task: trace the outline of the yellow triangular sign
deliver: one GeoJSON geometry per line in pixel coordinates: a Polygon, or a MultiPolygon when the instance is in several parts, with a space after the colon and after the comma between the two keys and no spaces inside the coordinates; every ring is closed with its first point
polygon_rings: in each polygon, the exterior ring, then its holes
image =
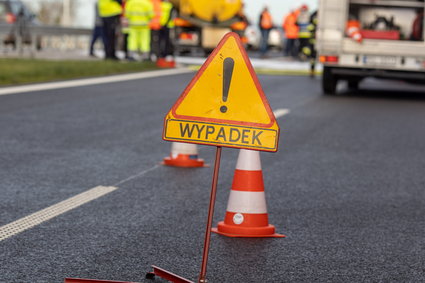
{"type": "Polygon", "coordinates": [[[165,140],[186,142],[222,146],[270,151],[277,151],[277,146],[279,134],[279,129],[274,116],[238,35],[234,33],[227,33],[186,88],[165,118],[164,132],[163,136],[165,140]]]}

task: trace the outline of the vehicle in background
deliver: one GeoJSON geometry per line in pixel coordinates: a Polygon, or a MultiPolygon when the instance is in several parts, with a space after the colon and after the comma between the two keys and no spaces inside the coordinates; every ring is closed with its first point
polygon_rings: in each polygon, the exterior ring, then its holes
{"type": "Polygon", "coordinates": [[[369,1],[365,0],[321,0],[318,11],[317,48],[320,60],[324,65],[322,81],[322,86],[324,94],[336,94],[337,84],[339,80],[346,80],[350,88],[357,89],[362,78],[371,77],[390,79],[398,79],[416,83],[425,83],[425,36],[423,15],[425,8],[424,0],[419,1],[407,0],[402,1],[386,0],[369,1]],[[416,39],[411,38],[413,30],[417,31],[422,28],[416,39]],[[347,35],[351,33],[352,39],[347,35]]]}
{"type": "MultiPolygon", "coordinates": [[[[16,34],[19,33],[22,37],[22,43],[27,44],[32,44],[32,38],[30,33],[28,29],[29,26],[38,24],[35,15],[19,0],[0,0],[0,24],[4,24],[10,26],[10,30],[8,34],[2,39],[4,44],[10,44],[16,47],[17,42],[16,38],[16,34]]],[[[37,36],[36,41],[36,46],[38,50],[41,49],[41,38],[37,36]]]]}
{"type": "Polygon", "coordinates": [[[281,50],[283,47],[283,32],[281,29],[277,28],[273,28],[270,32],[268,42],[269,47],[275,49],[281,50]]]}
{"type": "Polygon", "coordinates": [[[217,0],[213,1],[209,0],[171,0],[177,11],[177,16],[175,20],[175,27],[174,42],[177,53],[182,53],[189,52],[193,49],[199,49],[207,53],[213,50],[224,35],[231,31],[235,32],[241,36],[243,42],[246,42],[244,33],[247,23],[243,13],[243,5],[242,0],[217,0]]]}
{"type": "MultiPolygon", "coordinates": [[[[261,34],[259,28],[251,25],[246,28],[245,33],[246,42],[246,46],[248,50],[258,50],[260,45],[261,38],[261,34]]],[[[273,28],[270,32],[268,42],[269,48],[281,50],[283,46],[283,31],[277,28],[273,28]]]]}

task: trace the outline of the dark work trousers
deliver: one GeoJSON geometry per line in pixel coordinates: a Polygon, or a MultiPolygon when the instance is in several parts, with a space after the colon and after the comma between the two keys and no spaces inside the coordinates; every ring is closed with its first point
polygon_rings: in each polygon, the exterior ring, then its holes
{"type": "Polygon", "coordinates": [[[297,39],[293,38],[287,38],[284,50],[284,56],[286,56],[297,57],[296,44],[297,39]]]}
{"type": "Polygon", "coordinates": [[[298,51],[298,55],[302,56],[303,52],[303,48],[309,46],[309,38],[299,38],[299,44],[298,51]]]}
{"type": "Polygon", "coordinates": [[[160,30],[155,29],[151,29],[151,52],[150,50],[151,55],[155,55],[157,58],[160,57],[161,57],[160,50],[160,30]]]}
{"type": "Polygon", "coordinates": [[[265,55],[268,49],[268,45],[269,35],[271,29],[261,29],[261,37],[260,46],[259,50],[261,55],[265,55]]]}
{"type": "Polygon", "coordinates": [[[125,58],[127,59],[130,58],[128,50],[128,40],[129,34],[130,33],[126,32],[124,33],[123,34],[123,50],[125,54],[125,58]]]}
{"type": "Polygon", "coordinates": [[[173,55],[173,46],[170,37],[170,28],[166,27],[161,27],[161,29],[159,31],[159,51],[160,49],[159,56],[163,58],[169,55],[173,55]]]}
{"type": "Polygon", "coordinates": [[[114,16],[110,17],[106,17],[102,18],[103,22],[103,30],[106,42],[105,49],[105,58],[108,59],[117,59],[116,54],[115,56],[116,46],[116,32],[119,25],[119,16],[114,16]]]}
{"type": "Polygon", "coordinates": [[[90,54],[91,55],[95,54],[94,53],[94,46],[99,37],[100,39],[101,37],[104,48],[105,46],[105,37],[103,31],[103,27],[101,26],[95,26],[93,30],[92,37],[90,45],[90,50],[89,48],[90,54]]]}

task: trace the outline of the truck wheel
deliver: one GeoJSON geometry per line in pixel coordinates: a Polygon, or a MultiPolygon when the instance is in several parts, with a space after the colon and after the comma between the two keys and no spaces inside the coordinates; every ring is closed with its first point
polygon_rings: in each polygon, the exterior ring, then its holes
{"type": "Polygon", "coordinates": [[[324,67],[322,79],[322,89],[324,94],[327,95],[335,95],[336,93],[336,89],[338,81],[337,77],[334,74],[333,75],[330,67],[324,67]]]}

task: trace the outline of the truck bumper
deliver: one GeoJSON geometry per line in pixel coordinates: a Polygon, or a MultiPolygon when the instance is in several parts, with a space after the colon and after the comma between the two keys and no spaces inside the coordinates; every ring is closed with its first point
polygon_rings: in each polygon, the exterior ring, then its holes
{"type": "Polygon", "coordinates": [[[398,79],[412,81],[421,81],[425,84],[425,72],[409,71],[392,70],[384,69],[378,69],[358,68],[354,68],[335,66],[326,66],[330,68],[330,72],[335,75],[342,79],[355,77],[359,78],[372,77],[388,79],[398,79]]]}

